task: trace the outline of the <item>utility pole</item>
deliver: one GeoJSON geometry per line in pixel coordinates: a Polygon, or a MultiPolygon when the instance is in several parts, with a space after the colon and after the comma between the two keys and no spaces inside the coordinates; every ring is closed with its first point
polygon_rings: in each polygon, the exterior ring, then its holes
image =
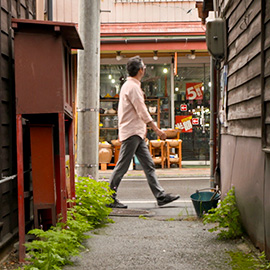
{"type": "Polygon", "coordinates": [[[99,112],[100,80],[100,0],[80,0],[79,13],[79,32],[85,49],[78,52],[78,88],[77,92],[78,129],[78,134],[76,172],[79,176],[86,176],[91,175],[93,179],[98,180],[98,153],[99,131],[99,112]]]}

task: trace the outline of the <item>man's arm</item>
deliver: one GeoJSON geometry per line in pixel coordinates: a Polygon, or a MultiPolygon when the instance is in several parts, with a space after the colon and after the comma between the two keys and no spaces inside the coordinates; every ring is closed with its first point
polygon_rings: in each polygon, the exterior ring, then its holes
{"type": "Polygon", "coordinates": [[[150,122],[148,122],[147,125],[152,128],[157,135],[159,137],[163,140],[165,140],[167,136],[166,136],[165,132],[164,132],[157,127],[156,124],[152,121],[150,122]]]}

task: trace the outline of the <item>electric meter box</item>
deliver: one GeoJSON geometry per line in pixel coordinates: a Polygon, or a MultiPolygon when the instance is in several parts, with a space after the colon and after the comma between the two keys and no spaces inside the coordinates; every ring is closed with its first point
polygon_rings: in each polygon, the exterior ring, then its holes
{"type": "Polygon", "coordinates": [[[216,59],[221,60],[225,57],[226,47],[226,35],[225,20],[221,18],[215,18],[215,19],[208,21],[206,25],[206,38],[207,46],[208,50],[212,56],[216,59]]]}

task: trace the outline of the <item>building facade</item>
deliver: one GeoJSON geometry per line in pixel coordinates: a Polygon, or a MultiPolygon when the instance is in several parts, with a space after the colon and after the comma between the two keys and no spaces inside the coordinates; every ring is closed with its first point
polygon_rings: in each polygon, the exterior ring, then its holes
{"type": "MultiPolygon", "coordinates": [[[[149,107],[156,107],[156,111],[153,116],[160,128],[180,128],[183,142],[183,161],[194,162],[198,164],[208,164],[209,158],[210,103],[210,60],[205,41],[205,27],[198,16],[196,1],[173,1],[121,0],[103,0],[101,4],[101,39],[100,96],[101,100],[100,107],[105,111],[117,109],[117,102],[109,102],[107,98],[115,98],[119,93],[120,88],[126,77],[125,65],[129,57],[140,55],[147,66],[146,75],[142,81],[142,85],[149,107]]],[[[78,22],[78,1],[54,1],[53,20],[78,22]]],[[[100,117],[100,141],[110,141],[117,138],[117,129],[114,124],[118,121],[115,114],[109,115],[105,113],[100,117]]],[[[148,139],[154,139],[155,135],[149,130],[148,139]]]]}
{"type": "MultiPolygon", "coordinates": [[[[0,1],[1,5],[1,11],[0,15],[1,19],[1,37],[0,52],[1,50],[0,63],[1,68],[0,73],[0,122],[0,205],[0,251],[4,250],[10,241],[17,235],[18,229],[18,223],[17,218],[18,214],[17,197],[17,187],[16,162],[17,158],[16,153],[16,137],[15,106],[15,94],[14,71],[13,67],[14,63],[13,48],[13,32],[11,22],[12,18],[32,19],[35,18],[35,2],[37,1],[31,0],[27,1],[23,0],[12,0],[8,1],[0,1]]],[[[27,196],[25,193],[26,207],[26,220],[29,222],[30,218],[29,209],[30,211],[29,200],[31,195],[29,192],[27,196]]],[[[28,165],[26,167],[26,176],[29,178],[28,165]]],[[[25,161],[30,160],[26,157],[25,161]]]]}
{"type": "MultiPolygon", "coordinates": [[[[220,77],[225,79],[221,88],[221,98],[220,102],[222,118],[220,158],[220,169],[222,193],[225,194],[231,187],[235,185],[237,203],[246,230],[254,244],[262,250],[266,251],[268,258],[270,257],[270,202],[268,194],[270,183],[270,121],[270,71],[269,67],[270,55],[270,2],[266,0],[232,1],[218,0],[217,5],[217,12],[219,17],[223,18],[226,22],[227,56],[221,64],[220,77]]],[[[206,7],[213,1],[204,1],[206,7]]]]}

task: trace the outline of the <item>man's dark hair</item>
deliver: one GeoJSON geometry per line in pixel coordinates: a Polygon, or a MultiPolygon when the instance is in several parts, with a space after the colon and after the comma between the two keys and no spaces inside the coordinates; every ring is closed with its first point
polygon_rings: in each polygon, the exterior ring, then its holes
{"type": "Polygon", "coordinates": [[[129,76],[133,77],[137,75],[138,71],[143,67],[142,59],[138,56],[137,56],[130,58],[127,63],[127,71],[129,75],[129,76]]]}

